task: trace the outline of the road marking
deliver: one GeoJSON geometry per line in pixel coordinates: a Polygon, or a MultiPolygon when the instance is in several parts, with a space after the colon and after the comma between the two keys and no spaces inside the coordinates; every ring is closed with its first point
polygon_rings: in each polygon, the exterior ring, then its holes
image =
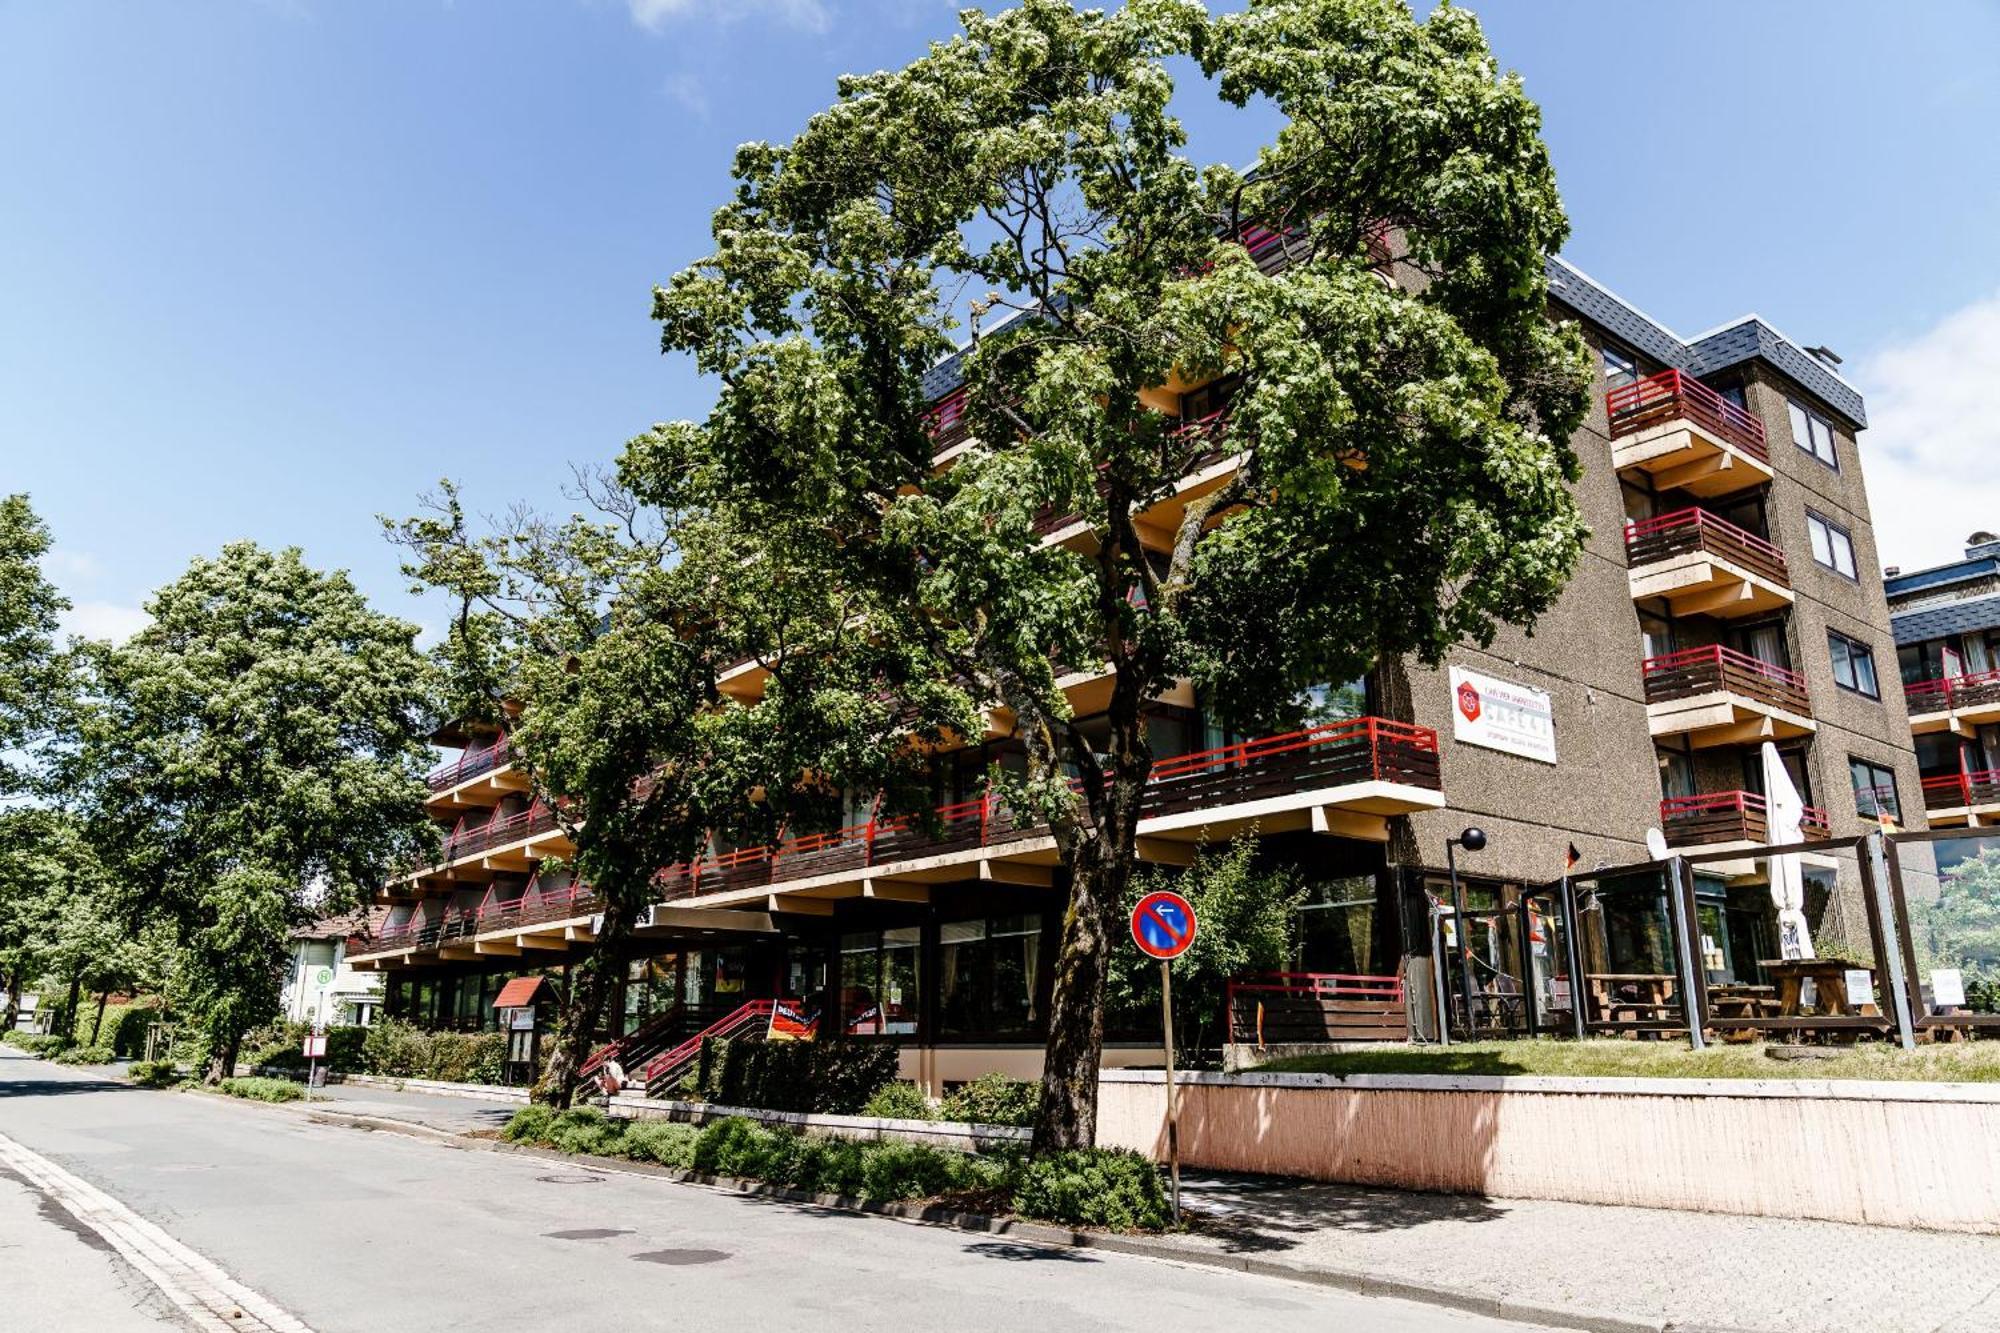
{"type": "Polygon", "coordinates": [[[99,1189],[11,1139],[0,1134],[0,1164],[4,1164],[97,1233],[163,1293],[200,1330],[262,1330],[266,1333],[313,1333],[306,1324],[230,1276],[218,1266],[99,1189]]]}

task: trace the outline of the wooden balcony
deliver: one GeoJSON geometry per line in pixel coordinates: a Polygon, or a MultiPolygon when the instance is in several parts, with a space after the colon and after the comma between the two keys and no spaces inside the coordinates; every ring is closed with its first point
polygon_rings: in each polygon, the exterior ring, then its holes
{"type": "Polygon", "coordinates": [[[1709,645],[1646,660],[1641,666],[1652,736],[1686,735],[1696,747],[1745,744],[1806,734],[1816,730],[1803,676],[1720,645],[1709,645]]]}
{"type": "Polygon", "coordinates": [[[537,800],[524,809],[502,816],[497,806],[484,820],[463,815],[445,840],[439,859],[429,866],[414,868],[398,878],[397,883],[420,888],[430,884],[489,881],[497,874],[529,871],[544,858],[568,856],[575,851],[553,808],[537,800]]]}
{"type": "Polygon", "coordinates": [[[1925,806],[1930,826],[1958,826],[1981,827],[1990,824],[2000,813],[2000,770],[1978,770],[1923,779],[1922,787],[1925,806]]]}
{"type": "MultiPolygon", "coordinates": [[[[1770,845],[1770,816],[1767,798],[1755,792],[1736,791],[1665,799],[1660,804],[1661,829],[1671,849],[1708,851],[1746,849],[1770,845]]],[[[1825,811],[1807,806],[1800,824],[1804,841],[1820,841],[1830,836],[1830,824],[1825,811]]]]}
{"type": "Polygon", "coordinates": [[[470,807],[489,808],[497,805],[509,793],[525,791],[529,785],[526,775],[514,768],[514,755],[507,737],[501,734],[485,746],[468,746],[458,758],[434,769],[425,777],[429,793],[425,803],[434,811],[448,811],[470,807]]]}
{"type": "Polygon", "coordinates": [[[2000,722],[2000,670],[1907,683],[1904,690],[1912,731],[1918,734],[1940,732],[1969,734],[1982,723],[2000,722]]]}
{"type": "Polygon", "coordinates": [[[387,959],[407,964],[420,958],[459,959],[518,956],[533,952],[562,952],[595,939],[589,923],[603,906],[601,897],[588,885],[574,885],[542,893],[533,881],[517,899],[499,900],[492,895],[475,910],[447,909],[388,926],[357,943],[350,942],[348,962],[359,969],[378,967],[387,959]]]}
{"type": "MultiPolygon", "coordinates": [[[[1253,825],[1266,832],[1302,829],[1380,840],[1386,837],[1388,816],[1443,805],[1436,734],[1427,728],[1367,717],[1168,759],[1156,764],[1141,808],[1140,857],[1183,865],[1199,841],[1225,838],[1253,825]]],[[[903,901],[926,901],[926,884],[972,879],[1031,885],[1049,885],[1058,857],[1045,826],[1018,817],[992,793],[915,814],[883,815],[842,829],[786,837],[771,845],[733,850],[663,870],[658,878],[663,899],[756,905],[771,911],[818,911],[813,899],[878,896],[903,901]]]]}
{"type": "Polygon", "coordinates": [[[1609,391],[1606,401],[1614,465],[1618,470],[1650,473],[1656,490],[1679,489],[1700,497],[1724,496],[1768,481],[1773,477],[1763,425],[1757,418],[1678,369],[1671,369],[1609,391]]]}
{"type": "Polygon", "coordinates": [[[1692,507],[1626,525],[1625,539],[1632,596],[1639,602],[1656,598],[1667,600],[1675,614],[1735,618],[1768,613],[1789,606],[1794,599],[1786,557],[1777,546],[1702,509],[1692,507]]]}

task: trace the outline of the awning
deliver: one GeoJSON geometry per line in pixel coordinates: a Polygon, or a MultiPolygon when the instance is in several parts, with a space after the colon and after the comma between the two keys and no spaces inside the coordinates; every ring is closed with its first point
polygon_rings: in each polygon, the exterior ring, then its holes
{"type": "Polygon", "coordinates": [[[492,1007],[496,1009],[513,1009],[530,1007],[538,1003],[547,987],[545,978],[538,975],[511,979],[507,981],[496,997],[492,1007]]]}

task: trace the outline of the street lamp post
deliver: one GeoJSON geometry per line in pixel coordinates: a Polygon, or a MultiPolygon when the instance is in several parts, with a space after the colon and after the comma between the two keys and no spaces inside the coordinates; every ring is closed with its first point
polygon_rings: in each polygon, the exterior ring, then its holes
{"type": "Polygon", "coordinates": [[[1487,834],[1475,826],[1466,828],[1462,833],[1446,840],[1447,865],[1451,888],[1460,967],[1460,985],[1467,1023],[1467,1040],[1472,1039],[1474,1024],[1474,991],[1471,973],[1472,955],[1469,923],[1466,913],[1466,901],[1456,867],[1455,848],[1462,846],[1469,852],[1478,852],[1487,845],[1487,834]]]}

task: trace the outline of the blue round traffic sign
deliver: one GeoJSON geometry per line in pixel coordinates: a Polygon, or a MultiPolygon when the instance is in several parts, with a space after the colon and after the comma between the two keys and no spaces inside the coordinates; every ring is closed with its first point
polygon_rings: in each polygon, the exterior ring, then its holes
{"type": "Polygon", "coordinates": [[[1196,915],[1191,905],[1182,895],[1166,891],[1156,891],[1143,897],[1132,912],[1131,927],[1134,941],[1142,952],[1153,958],[1169,960],[1185,952],[1194,941],[1197,931],[1196,915]]]}

